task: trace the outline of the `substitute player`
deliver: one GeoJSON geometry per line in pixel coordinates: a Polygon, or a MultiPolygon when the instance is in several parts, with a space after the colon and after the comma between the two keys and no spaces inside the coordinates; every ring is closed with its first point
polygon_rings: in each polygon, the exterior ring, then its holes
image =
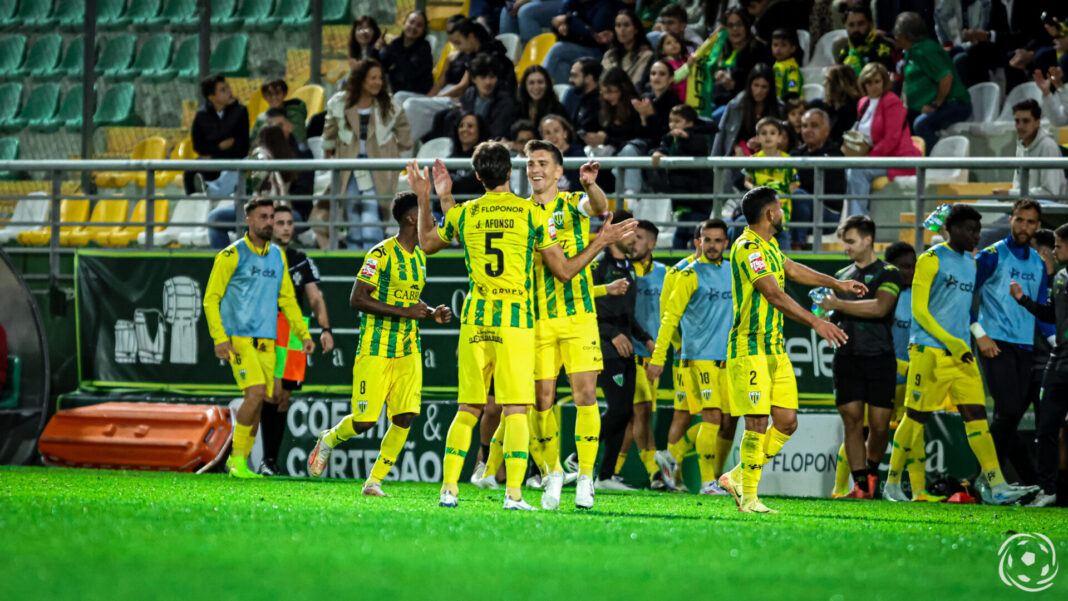
{"type": "Polygon", "coordinates": [[[745,415],[745,429],[741,443],[741,462],[732,471],[721,476],[720,485],[738,501],[740,511],[748,513],[772,513],[759,499],[757,493],[762,467],[778,453],[797,427],[796,413],[798,404],[796,378],[786,352],[783,334],[783,315],[809,326],[834,347],[844,345],[849,338],[837,326],[821,319],[804,309],[785,292],[786,277],[807,286],[824,286],[843,293],[865,294],[868,290],[864,284],[853,281],[840,281],[788,259],[782,253],[774,237],[784,230],[782,205],[775,191],[767,187],[758,187],[747,192],[742,200],[742,211],[749,225],[735,242],[731,250],[732,290],[734,317],[728,340],[727,373],[731,412],[734,416],[745,415]]]}
{"type": "Polygon", "coordinates": [[[270,242],[273,231],[274,203],[269,199],[253,198],[245,206],[248,233],[216,255],[203,300],[204,311],[214,346],[215,357],[230,363],[237,383],[243,392],[243,401],[236,414],[231,455],[226,462],[230,475],[240,478],[263,477],[248,468],[247,457],[254,443],[253,428],[259,423],[262,406],[273,386],[276,356],[274,346],[277,333],[277,311],[280,306],[291,328],[302,342],[302,353],[309,354],[316,348],[304,323],[300,308],[296,302],[285,256],[281,249],[270,242]]]}
{"type": "MultiPolygon", "coordinates": [[[[493,377],[496,402],[503,407],[504,438],[503,443],[506,471],[505,509],[534,510],[522,499],[520,488],[528,459],[529,431],[526,411],[534,402],[534,383],[530,373],[534,363],[533,254],[540,251],[551,272],[562,282],[567,282],[584,268],[604,246],[633,233],[634,222],[612,225],[609,219],[598,236],[579,254],[569,259],[559,247],[552,218],[536,203],[512,195],[509,186],[511,163],[509,149],[501,143],[485,142],[476,147],[472,159],[476,176],[487,190],[483,197],[450,208],[440,229],[430,213],[430,183],[427,170],[409,163],[408,180],[419,201],[419,229],[421,246],[428,255],[444,249],[451,240],[458,238],[463,248],[471,285],[462,310],[458,359],[459,409],[446,438],[443,485],[439,502],[442,507],[457,507],[458,482],[473,430],[486,399],[489,380],[493,377]]],[[[578,483],[591,489],[588,498],[592,506],[592,482],[578,483]]]]}
{"type": "MultiPolygon", "coordinates": [[[[1016,487],[1006,482],[1002,474],[986,417],[983,382],[969,344],[969,317],[975,284],[976,264],[971,254],[979,240],[981,215],[967,204],[955,204],[945,218],[943,229],[948,235],[948,242],[936,245],[922,254],[917,263],[913,284],[912,312],[913,322],[910,334],[910,354],[905,403],[906,413],[894,436],[887,483],[883,492],[884,498],[893,501],[909,501],[900,484],[905,461],[915,447],[923,444],[924,426],[931,412],[941,407],[947,395],[959,409],[971,448],[982,469],[978,483],[984,502],[991,504],[1010,504],[1035,491],[1038,487],[1016,487]]],[[[925,465],[915,464],[916,469],[925,469],[925,465]]]]}
{"type": "Polygon", "coordinates": [[[723,254],[728,245],[726,224],[721,219],[710,219],[699,225],[702,255],[679,273],[666,305],[661,308],[663,316],[654,351],[646,369],[648,380],[656,382],[661,375],[670,343],[681,322],[685,332],[682,341],[681,359],[690,382],[688,389],[697,392],[702,418],[695,442],[702,482],[700,494],[726,494],[716,482],[733,440],[733,425],[727,393],[726,365],[728,336],[733,315],[733,303],[731,289],[731,262],[723,254]]]}
{"type": "MultiPolygon", "coordinates": [[[[292,391],[301,389],[307,364],[300,341],[290,329],[284,314],[279,310],[275,345],[276,360],[273,395],[267,399],[261,415],[260,426],[263,437],[264,458],[259,473],[266,475],[278,475],[282,472],[276,464],[285,427],[285,419],[292,391]]],[[[284,251],[298,306],[304,314],[305,298],[321,329],[320,340],[323,355],[330,352],[334,345],[325,302],[319,287],[319,272],[314,262],[303,251],[290,246],[294,231],[292,208],[285,204],[275,203],[275,209],[272,242],[284,251]]],[[[308,325],[308,318],[304,316],[304,323],[308,325]]]]}
{"type": "Polygon", "coordinates": [[[361,311],[359,343],[353,369],[352,412],[331,429],[321,432],[308,460],[310,476],[318,477],[323,473],[332,450],[342,442],[371,429],[379,419],[383,405],[387,406],[391,423],[382,441],[379,455],[362,489],[363,495],[385,497],[380,485],[396,462],[406,440],[412,420],[421,412],[422,356],[418,319],[431,318],[440,324],[451,321],[451,310],[443,304],[432,310],[419,298],[426,281],[426,256],[419,247],[416,229],[417,200],[414,194],[404,191],[393,199],[392,214],[400,226],[398,234],[381,242],[368,251],[350,295],[350,307],[361,311]]]}

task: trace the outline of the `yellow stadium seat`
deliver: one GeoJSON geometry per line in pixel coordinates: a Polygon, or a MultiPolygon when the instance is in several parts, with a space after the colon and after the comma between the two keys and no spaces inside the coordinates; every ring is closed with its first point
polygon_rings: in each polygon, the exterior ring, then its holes
{"type": "Polygon", "coordinates": [[[1061,145],[1068,146],[1068,126],[1063,126],[1058,129],[1058,143],[1061,145]]]}
{"type": "Polygon", "coordinates": [[[916,136],[911,136],[911,139],[915,146],[920,149],[921,156],[926,156],[926,145],[925,141],[922,137],[916,136]]]}
{"type": "MultiPolygon", "coordinates": [[[[88,220],[90,213],[90,201],[86,199],[62,199],[60,207],[60,223],[81,222],[88,220]]],[[[19,244],[30,246],[44,246],[49,244],[51,240],[51,227],[47,227],[36,230],[18,233],[17,240],[19,244]]],[[[82,226],[64,226],[60,225],[60,235],[72,232],[82,226]]]]}
{"type": "Polygon", "coordinates": [[[269,107],[262,95],[262,92],[257,88],[253,93],[246,107],[249,115],[249,130],[253,129],[257,119],[260,114],[266,111],[269,107]]]}
{"type": "MultiPolygon", "coordinates": [[[[194,160],[199,156],[193,149],[191,137],[186,137],[179,142],[174,148],[171,154],[171,160],[194,160]]],[[[155,174],[155,185],[157,189],[164,187],[182,177],[183,171],[157,171],[155,174]]],[[[137,179],[137,186],[140,188],[145,188],[147,184],[147,174],[144,172],[138,172],[137,179]]]]}
{"type": "MultiPolygon", "coordinates": [[[[166,158],[166,140],[159,136],[153,136],[138,142],[131,153],[130,160],[161,160],[166,158]]],[[[142,181],[146,175],[142,172],[134,171],[117,171],[113,172],[100,172],[95,175],[95,181],[98,187],[109,188],[122,188],[132,181],[137,181],[139,176],[142,181]]]]}
{"type": "MultiPolygon", "coordinates": [[[[130,225],[119,228],[113,231],[104,231],[97,234],[95,239],[101,246],[124,247],[137,240],[138,234],[144,231],[147,214],[147,204],[144,199],[136,203],[130,221],[130,225]]],[[[155,200],[154,219],[155,223],[167,223],[169,214],[169,200],[155,200]]],[[[161,225],[154,228],[156,232],[162,231],[165,226],[161,225]]]]}
{"type": "MultiPolygon", "coordinates": [[[[123,226],[108,225],[104,226],[88,225],[79,227],[70,231],[60,232],[60,245],[65,246],[85,246],[91,240],[96,240],[100,234],[120,231],[123,226]]],[[[116,199],[99,200],[93,209],[89,221],[93,223],[126,222],[128,212],[128,201],[116,199]]]]}
{"type": "Polygon", "coordinates": [[[448,56],[456,50],[452,44],[447,42],[443,50],[439,59],[434,67],[433,74],[434,81],[437,81],[447,62],[448,56]]]}
{"type": "Polygon", "coordinates": [[[523,74],[528,67],[532,65],[541,65],[549,51],[556,42],[556,36],[552,33],[543,33],[529,40],[522,52],[520,56],[519,61],[515,68],[517,80],[521,79],[523,74]]]}
{"type": "Polygon", "coordinates": [[[312,84],[301,86],[290,94],[290,98],[298,98],[304,102],[307,107],[307,113],[309,117],[323,111],[324,102],[324,91],[322,86],[312,84]]]}
{"type": "MultiPolygon", "coordinates": [[[[887,186],[890,182],[889,177],[881,176],[872,180],[871,187],[872,192],[876,192],[881,190],[887,186]]],[[[921,156],[926,156],[926,146],[923,138],[916,136],[912,136],[911,139],[914,144],[921,150],[921,156]]]]}
{"type": "Polygon", "coordinates": [[[428,3],[426,8],[430,29],[441,31],[445,30],[448,18],[456,14],[461,14],[465,16],[469,16],[470,6],[470,0],[464,0],[458,10],[454,10],[455,3],[451,2],[439,2],[432,4],[428,3]]]}

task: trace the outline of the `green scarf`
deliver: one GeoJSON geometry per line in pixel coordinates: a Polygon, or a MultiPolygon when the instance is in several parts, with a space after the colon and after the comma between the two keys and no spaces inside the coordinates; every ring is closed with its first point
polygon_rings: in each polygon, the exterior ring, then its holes
{"type": "Polygon", "coordinates": [[[871,46],[876,40],[876,32],[873,28],[866,37],[863,43],[855,47],[850,39],[849,44],[849,48],[848,53],[843,63],[852,67],[858,76],[863,67],[866,63],[866,55],[870,52],[871,46]]]}
{"type": "Polygon", "coordinates": [[[729,56],[724,57],[725,49],[728,42],[728,36],[725,31],[721,31],[708,39],[695,53],[695,64],[690,74],[687,89],[686,103],[695,108],[700,116],[709,117],[715,107],[712,101],[712,90],[715,84],[715,73],[721,70],[732,68],[737,60],[737,51],[732,51],[729,56]]]}

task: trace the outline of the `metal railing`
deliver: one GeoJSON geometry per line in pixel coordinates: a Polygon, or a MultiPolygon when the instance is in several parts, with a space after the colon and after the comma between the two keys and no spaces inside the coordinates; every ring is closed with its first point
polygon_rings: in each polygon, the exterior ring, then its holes
{"type": "MultiPolygon", "coordinates": [[[[3,225],[48,227],[51,234],[48,247],[7,247],[8,252],[49,253],[51,281],[59,280],[59,255],[75,251],[60,245],[60,228],[83,226],[144,226],[145,238],[144,249],[155,249],[154,231],[156,226],[211,227],[242,230],[241,208],[248,199],[244,183],[249,173],[275,171],[329,171],[331,183],[326,193],[312,196],[286,196],[287,201],[326,201],[329,205],[329,220],[301,222],[300,227],[327,228],[330,251],[339,249],[340,227],[392,227],[391,221],[365,222],[344,220],[345,203],[353,198],[340,191],[341,173],[354,170],[399,172],[405,168],[409,159],[330,159],[263,161],[241,160],[172,160],[136,161],[120,160],[0,161],[0,171],[25,171],[42,173],[50,183],[50,217],[44,222],[8,222],[3,225]],[[205,198],[156,190],[155,173],[163,171],[237,171],[239,185],[233,196],[238,219],[232,223],[178,222],[156,218],[154,201],[205,198]],[[60,222],[60,202],[65,198],[146,200],[146,222],[60,222]],[[110,193],[63,195],[62,185],[70,173],[80,174],[103,171],[144,172],[146,187],[127,193],[130,187],[110,193]]],[[[618,208],[628,199],[666,199],[708,202],[709,215],[720,215],[727,199],[739,199],[742,195],[725,187],[725,179],[733,170],[788,167],[813,171],[814,188],[808,195],[794,194],[793,199],[810,198],[814,201],[812,221],[791,221],[790,226],[812,228],[812,253],[824,252],[822,231],[837,225],[822,222],[824,203],[850,200],[849,195],[824,193],[827,172],[848,169],[916,169],[915,189],[873,193],[868,197],[874,204],[907,201],[915,217],[914,223],[878,223],[880,230],[913,229],[916,248],[924,247],[923,215],[942,201],[972,200],[981,211],[1007,213],[1015,197],[988,195],[939,195],[927,190],[928,172],[933,169],[1004,170],[1021,168],[1020,190],[1029,190],[1030,169],[1066,169],[1068,159],[1048,158],[921,158],[891,158],[791,157],[776,158],[662,157],[657,169],[706,170],[713,176],[708,189],[683,193],[623,193],[623,178],[616,177],[616,190],[605,190],[618,208]]],[[[651,157],[604,157],[595,159],[603,169],[653,169],[651,157]]],[[[1068,195],[1051,196],[1040,199],[1062,203],[1048,205],[1045,212],[1053,217],[1068,216],[1068,195]]],[[[529,194],[524,159],[513,159],[513,169],[518,171],[519,188],[512,191],[521,196],[529,194]]],[[[443,159],[449,169],[471,169],[470,159],[443,159]]],[[[668,220],[656,222],[659,227],[693,227],[697,222],[668,220]]],[[[578,169],[588,158],[565,158],[565,169],[578,169]]],[[[419,166],[429,166],[432,160],[420,159],[419,166]]],[[[729,226],[745,225],[738,221],[728,220],[729,226]]],[[[26,197],[0,196],[0,200],[26,197]]]]}

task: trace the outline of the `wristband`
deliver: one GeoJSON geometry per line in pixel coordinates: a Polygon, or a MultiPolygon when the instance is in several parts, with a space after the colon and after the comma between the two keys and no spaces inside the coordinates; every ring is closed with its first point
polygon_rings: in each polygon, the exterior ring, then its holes
{"type": "Polygon", "coordinates": [[[328,333],[332,335],[332,327],[331,329],[328,325],[327,327],[322,327],[321,329],[321,333],[328,333]]]}
{"type": "Polygon", "coordinates": [[[970,330],[974,337],[978,339],[988,335],[987,334],[980,324],[976,322],[970,325],[970,330]]]}

